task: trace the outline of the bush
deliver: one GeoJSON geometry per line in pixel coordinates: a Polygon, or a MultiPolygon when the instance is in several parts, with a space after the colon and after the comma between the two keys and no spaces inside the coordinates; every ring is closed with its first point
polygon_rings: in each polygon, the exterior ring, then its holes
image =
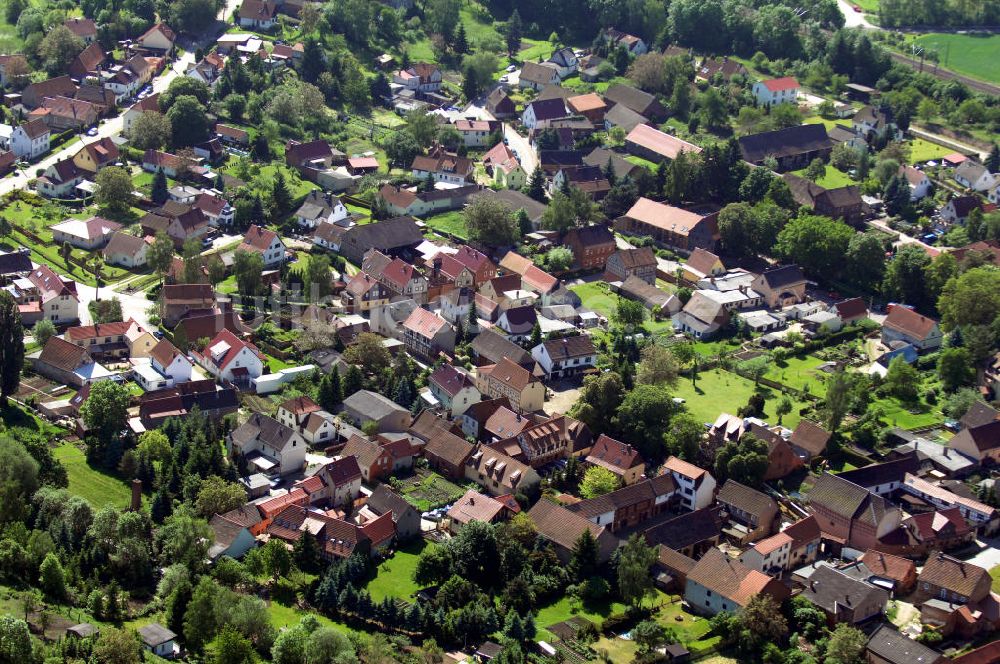
{"type": "Polygon", "coordinates": [[[624,627],[633,620],[628,614],[622,613],[613,613],[603,620],[601,626],[601,633],[607,636],[618,633],[624,627]]]}

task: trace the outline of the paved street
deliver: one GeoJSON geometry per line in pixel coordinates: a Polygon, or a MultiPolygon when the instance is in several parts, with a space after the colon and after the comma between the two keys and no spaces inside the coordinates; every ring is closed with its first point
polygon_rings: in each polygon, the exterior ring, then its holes
{"type": "Polygon", "coordinates": [[[881,28],[871,23],[867,20],[862,12],[858,12],[854,10],[852,4],[843,0],[838,0],[838,5],[845,18],[845,27],[852,28],[858,28],[876,30],[881,28]]]}
{"type": "Polygon", "coordinates": [[[521,135],[508,123],[504,123],[504,135],[511,150],[515,152],[519,159],[522,167],[529,177],[533,172],[538,163],[537,154],[527,138],[521,135]]]}

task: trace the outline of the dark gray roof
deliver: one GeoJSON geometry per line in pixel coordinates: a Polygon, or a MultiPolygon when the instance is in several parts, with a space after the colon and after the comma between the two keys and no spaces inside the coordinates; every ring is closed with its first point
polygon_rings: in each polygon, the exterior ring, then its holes
{"type": "Polygon", "coordinates": [[[253,413],[246,422],[232,432],[231,437],[236,444],[241,447],[254,440],[258,440],[279,451],[284,449],[296,436],[294,431],[271,417],[258,413],[253,413]]]}
{"type": "Polygon", "coordinates": [[[173,640],[177,635],[165,627],[157,623],[151,623],[138,629],[139,634],[145,644],[151,647],[154,647],[173,640]]]}
{"type": "Polygon", "coordinates": [[[481,196],[499,199],[507,203],[514,212],[520,209],[524,209],[527,214],[529,219],[533,222],[538,222],[541,218],[547,208],[546,204],[537,201],[517,190],[506,189],[498,191],[490,189],[484,189],[482,192],[475,194],[475,198],[481,196]]]}
{"type": "Polygon", "coordinates": [[[774,499],[767,495],[730,479],[725,482],[717,496],[717,500],[721,503],[738,508],[761,519],[770,518],[778,512],[778,506],[774,499]]]}
{"type": "Polygon", "coordinates": [[[369,497],[367,503],[368,507],[378,514],[381,515],[387,512],[391,511],[393,515],[393,521],[397,522],[401,516],[409,510],[415,510],[415,508],[401,496],[395,492],[386,485],[382,484],[375,489],[369,497]]]}
{"type": "Polygon", "coordinates": [[[813,572],[803,592],[803,596],[819,607],[830,613],[835,615],[846,608],[851,608],[866,605],[869,598],[873,595],[881,595],[883,604],[888,601],[889,595],[887,591],[862,581],[855,579],[840,571],[828,566],[821,566],[813,572]]]}
{"type": "Polygon", "coordinates": [[[535,115],[535,119],[540,121],[549,119],[566,117],[568,114],[563,99],[559,98],[550,98],[552,99],[535,100],[528,105],[533,109],[535,115]]]}
{"type": "Polygon", "coordinates": [[[408,216],[404,216],[374,223],[357,225],[347,230],[344,235],[345,241],[349,239],[361,246],[383,250],[404,247],[421,243],[423,237],[413,218],[408,216]]]}
{"type": "Polygon", "coordinates": [[[943,656],[936,651],[903,635],[896,629],[889,625],[881,625],[872,635],[867,644],[867,650],[880,658],[880,659],[893,664],[931,664],[943,660],[943,656]]]}
{"type": "Polygon", "coordinates": [[[651,501],[660,496],[671,493],[677,489],[671,474],[665,474],[623,487],[610,493],[573,504],[567,505],[567,509],[588,518],[627,508],[646,501],[651,501]]]}
{"type": "Polygon", "coordinates": [[[683,514],[646,530],[644,534],[648,542],[653,546],[661,544],[671,549],[682,550],[689,546],[719,537],[722,529],[722,521],[720,515],[721,507],[714,506],[683,514]]]}
{"type": "Polygon", "coordinates": [[[840,473],[837,476],[861,487],[870,489],[879,485],[893,482],[902,483],[906,473],[919,473],[920,463],[915,454],[911,454],[897,460],[874,464],[853,470],[840,473]]]}
{"type": "Polygon", "coordinates": [[[806,281],[801,269],[796,265],[788,265],[764,271],[760,275],[765,284],[773,290],[781,289],[790,285],[796,285],[806,281]]]}
{"type": "Polygon", "coordinates": [[[25,249],[21,251],[5,252],[0,252],[0,274],[6,275],[31,272],[32,266],[29,255],[29,251],[25,249]]]}
{"type": "Polygon", "coordinates": [[[630,162],[622,156],[610,150],[602,148],[595,148],[592,152],[583,158],[585,164],[599,167],[603,169],[607,164],[610,158],[616,177],[623,177],[628,175],[634,170],[640,167],[630,162]]]}
{"type": "Polygon", "coordinates": [[[623,104],[617,104],[605,113],[605,121],[611,126],[620,126],[628,133],[637,126],[649,123],[649,119],[637,112],[629,108],[623,104]]]}
{"type": "Polygon", "coordinates": [[[379,420],[396,412],[407,412],[402,406],[380,394],[366,390],[359,390],[342,401],[344,406],[373,420],[379,420]]]}
{"type": "Polygon", "coordinates": [[[825,126],[821,124],[805,124],[797,126],[752,135],[739,138],[739,144],[745,160],[756,163],[761,161],[770,155],[777,158],[805,153],[830,148],[832,143],[827,134],[825,126]]]}
{"type": "Polygon", "coordinates": [[[606,99],[619,105],[623,105],[638,113],[644,113],[651,107],[655,107],[658,103],[656,99],[653,95],[628,85],[618,84],[614,84],[609,86],[604,95],[606,99]]]}

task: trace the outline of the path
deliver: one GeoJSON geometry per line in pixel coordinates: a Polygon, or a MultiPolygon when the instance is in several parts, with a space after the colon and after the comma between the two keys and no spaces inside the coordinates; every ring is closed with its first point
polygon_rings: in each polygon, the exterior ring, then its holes
{"type": "Polygon", "coordinates": [[[510,148],[517,156],[525,173],[530,177],[538,164],[537,154],[527,138],[521,135],[508,123],[503,124],[504,135],[510,148]]]}
{"type": "Polygon", "coordinates": [[[932,256],[939,254],[940,250],[932,246],[925,243],[918,239],[893,229],[888,226],[883,218],[878,218],[867,221],[869,225],[884,232],[898,235],[898,239],[892,245],[898,247],[908,244],[914,244],[922,247],[932,256]]]}
{"type": "Polygon", "coordinates": [[[880,27],[869,22],[863,13],[855,11],[852,4],[843,0],[838,0],[838,5],[845,18],[845,28],[856,28],[872,30],[879,30],[880,27]]]}
{"type": "Polygon", "coordinates": [[[973,154],[978,155],[980,159],[985,159],[988,153],[973,145],[945,136],[931,132],[922,128],[911,125],[907,130],[912,135],[966,154],[973,154]]]}

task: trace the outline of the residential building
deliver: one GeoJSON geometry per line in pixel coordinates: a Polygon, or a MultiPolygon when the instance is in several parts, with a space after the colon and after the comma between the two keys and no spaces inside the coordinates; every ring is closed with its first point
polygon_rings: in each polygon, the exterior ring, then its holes
{"type": "Polygon", "coordinates": [[[809,507],[824,535],[834,541],[861,550],[866,550],[878,544],[879,540],[897,528],[901,521],[901,514],[899,509],[881,497],[871,493],[865,489],[835,475],[821,474],[809,495],[809,507]]]}
{"type": "Polygon", "coordinates": [[[605,526],[613,532],[633,528],[662,513],[668,506],[677,488],[670,475],[661,475],[656,477],[640,481],[595,498],[583,500],[567,505],[567,510],[584,517],[595,524],[605,526]]]}
{"type": "Polygon", "coordinates": [[[888,313],[882,325],[882,341],[887,345],[895,341],[902,341],[910,344],[919,351],[929,351],[939,348],[943,341],[943,335],[938,322],[934,319],[923,315],[903,305],[890,305],[888,313]]]}
{"type": "Polygon", "coordinates": [[[412,217],[405,216],[373,223],[356,225],[348,229],[343,235],[339,252],[349,261],[357,265],[361,263],[365,254],[374,249],[391,256],[398,256],[414,248],[425,239],[412,217]]]}
{"type": "Polygon", "coordinates": [[[594,370],[597,362],[597,351],[589,335],[583,334],[544,341],[532,349],[532,356],[543,370],[548,380],[576,377],[594,370]]]}
{"type": "Polygon", "coordinates": [[[602,35],[603,40],[616,47],[624,48],[631,56],[636,57],[644,54],[648,52],[648,47],[645,41],[640,37],[630,34],[622,32],[612,27],[605,30],[602,35]]]}
{"type": "Polygon", "coordinates": [[[570,561],[575,544],[585,530],[589,530],[597,543],[597,559],[599,563],[607,562],[618,546],[618,540],[607,527],[597,525],[583,517],[543,497],[529,510],[528,514],[539,535],[551,543],[559,559],[565,564],[570,561]]]}
{"type": "Polygon", "coordinates": [[[10,139],[10,149],[18,158],[30,161],[36,159],[49,151],[51,131],[47,124],[41,119],[34,119],[19,125],[13,129],[10,139]]]}
{"type": "Polygon", "coordinates": [[[815,159],[827,160],[832,150],[833,144],[828,135],[825,126],[821,124],[806,124],[740,137],[738,141],[744,160],[761,167],[770,158],[776,160],[779,172],[801,169],[806,167],[815,159]]]}
{"type": "Polygon", "coordinates": [[[160,316],[163,324],[169,328],[175,327],[180,320],[190,313],[196,312],[201,313],[215,309],[216,305],[216,298],[214,290],[210,284],[165,284],[161,290],[161,297],[160,316]]]}
{"type": "Polygon", "coordinates": [[[587,464],[601,467],[611,472],[618,477],[623,485],[630,485],[639,481],[645,470],[645,463],[639,452],[632,446],[601,434],[594,443],[585,460],[587,464]]]}
{"type": "Polygon", "coordinates": [[[629,153],[656,163],[675,160],[680,153],[697,154],[701,152],[701,148],[695,145],[644,124],[638,124],[627,135],[625,141],[625,148],[629,153]]]}
{"type": "Polygon", "coordinates": [[[138,45],[147,50],[164,53],[168,55],[173,51],[177,36],[173,29],[163,23],[159,23],[154,25],[135,41],[138,45]]]}
{"type": "Polygon", "coordinates": [[[787,172],[782,177],[789,186],[794,199],[798,204],[810,209],[818,214],[836,219],[840,219],[849,224],[858,227],[862,225],[868,209],[861,197],[860,189],[857,185],[852,185],[829,189],[807,179],[787,172]]]}
{"type": "Polygon", "coordinates": [[[94,361],[88,349],[69,342],[57,336],[53,336],[46,343],[39,354],[30,358],[30,364],[37,373],[58,383],[78,388],[102,380],[110,379],[118,375],[94,361]]]}
{"type": "Polygon", "coordinates": [[[380,484],[371,494],[366,503],[366,508],[379,516],[390,513],[396,529],[396,537],[401,542],[420,536],[421,528],[421,515],[413,506],[400,495],[384,484],[380,484]]]}
{"type": "Polygon", "coordinates": [[[252,413],[248,420],[232,431],[226,438],[227,453],[240,455],[246,462],[248,466],[266,474],[285,476],[302,471],[306,463],[307,444],[295,431],[270,417],[259,413],[252,413]]]}
{"type": "Polygon", "coordinates": [[[423,451],[425,458],[430,466],[447,477],[454,480],[465,478],[467,464],[476,447],[463,438],[439,426],[429,436],[423,451]]]}
{"type": "Polygon", "coordinates": [[[614,83],[608,87],[604,94],[605,102],[619,106],[624,106],[640,116],[656,122],[661,122],[666,119],[668,112],[655,96],[631,86],[618,83],[614,83]]]}
{"type": "MultiPolygon", "coordinates": [[[[352,435],[339,454],[343,457],[355,458],[360,470],[360,476],[367,482],[375,482],[384,480],[392,474],[396,460],[389,447],[380,445],[376,442],[358,435],[352,435]]],[[[408,456],[409,463],[412,467],[412,456],[408,456]]]]}
{"type": "Polygon", "coordinates": [[[890,598],[886,590],[857,579],[827,565],[822,565],[812,572],[801,595],[824,612],[830,625],[842,623],[857,625],[879,616],[883,613],[890,598]]]}
{"type": "Polygon", "coordinates": [[[516,116],[516,105],[507,93],[502,87],[497,87],[487,96],[486,106],[487,110],[495,117],[500,120],[512,118],[516,116]]]}
{"type": "Polygon", "coordinates": [[[712,251],[719,238],[717,213],[702,214],[646,199],[641,197],[624,215],[615,221],[615,229],[623,233],[641,236],[649,235],[656,242],[688,252],[700,247],[712,251]]]}
{"type": "Polygon", "coordinates": [[[680,311],[673,318],[673,326],[680,333],[689,334],[697,339],[706,340],[712,338],[730,322],[729,312],[724,304],[710,297],[701,291],[695,291],[692,296],[680,311]]]}
{"type": "Polygon", "coordinates": [[[801,269],[796,265],[788,265],[764,270],[751,282],[751,288],[761,295],[767,306],[771,308],[780,308],[804,302],[806,298],[806,288],[808,283],[801,269]]]}
{"type": "Polygon", "coordinates": [[[267,31],[272,29],[276,24],[278,5],[272,2],[257,0],[243,0],[237,15],[237,19],[239,26],[247,29],[267,31]]]}
{"type": "Polygon", "coordinates": [[[411,417],[408,411],[389,399],[377,393],[366,390],[360,390],[344,399],[344,410],[343,415],[356,427],[363,429],[368,422],[374,422],[376,432],[399,432],[406,431],[410,424],[411,417]]]}
{"type": "Polygon", "coordinates": [[[403,341],[408,351],[422,358],[431,359],[438,357],[440,353],[450,353],[454,351],[455,341],[455,330],[446,320],[434,312],[418,307],[412,311],[410,315],[403,324],[403,341]]]}
{"type": "Polygon", "coordinates": [[[883,624],[878,627],[868,640],[866,650],[868,664],[944,664],[949,661],[959,662],[961,658],[949,660],[940,653],[928,646],[920,643],[900,633],[894,626],[883,624]]]}
{"type": "Polygon", "coordinates": [[[476,386],[480,393],[491,398],[507,397],[514,409],[523,412],[541,411],[545,397],[545,384],[525,368],[504,357],[496,364],[478,367],[476,374],[476,386]]]}
{"type": "Polygon", "coordinates": [[[494,449],[480,445],[472,452],[465,464],[465,479],[477,483],[493,496],[524,494],[533,496],[541,484],[541,478],[532,467],[494,449]]]}
{"type": "Polygon", "coordinates": [[[905,178],[910,189],[912,201],[920,200],[927,196],[931,192],[932,184],[926,173],[911,166],[901,164],[898,174],[905,178]]]}
{"type": "Polygon", "coordinates": [[[265,373],[267,359],[255,345],[239,338],[228,329],[222,329],[203,349],[190,351],[194,360],[211,375],[220,380],[226,380],[243,387],[248,387],[252,381],[265,373]]]}
{"type": "Polygon", "coordinates": [[[57,325],[78,321],[79,298],[77,294],[77,283],[72,280],[65,280],[46,265],[39,265],[29,273],[28,278],[37,293],[37,299],[32,299],[32,309],[36,306],[42,319],[48,320],[57,325]]]}
{"type": "Polygon", "coordinates": [[[661,474],[671,474],[677,486],[680,504],[689,510],[697,510],[710,506],[713,500],[716,486],[715,480],[709,472],[692,464],[671,455],[664,465],[661,474]]]}
{"type": "Polygon", "coordinates": [[[150,623],[138,628],[137,631],[145,649],[157,656],[167,659],[173,659],[180,651],[180,647],[174,642],[177,637],[175,633],[158,623],[150,623]]]}
{"type": "Polygon", "coordinates": [[[801,87],[797,80],[792,77],[782,77],[784,78],[770,79],[756,82],[753,86],[751,92],[758,106],[770,107],[778,104],[789,103],[796,103],[801,87]]]}
{"type": "Polygon", "coordinates": [[[605,279],[609,281],[624,281],[630,277],[635,277],[654,286],[656,281],[657,261],[652,248],[648,247],[641,248],[621,249],[614,252],[608,256],[605,267],[606,273],[605,279]]]}
{"type": "Polygon", "coordinates": [[[538,63],[531,61],[523,62],[519,75],[519,80],[518,84],[519,88],[524,89],[529,88],[536,91],[542,90],[549,86],[557,86],[560,82],[559,72],[557,66],[553,63],[538,63]]]}
{"type": "Polygon", "coordinates": [[[789,591],[782,583],[759,571],[748,568],[737,560],[731,559],[719,549],[713,547],[708,550],[688,573],[684,596],[691,610],[702,614],[713,615],[721,611],[739,612],[756,595],[765,594],[771,596],[778,605],[788,596],[789,591]]]}
{"type": "Polygon", "coordinates": [[[63,25],[67,28],[76,36],[83,40],[84,44],[88,45],[95,41],[97,37],[97,26],[94,20],[82,17],[73,17],[65,20],[63,25]]]}
{"type": "Polygon", "coordinates": [[[1000,420],[995,420],[978,423],[966,426],[947,442],[947,448],[959,452],[984,465],[992,465],[1000,462],[1000,420]]]}
{"type": "Polygon", "coordinates": [[[519,161],[513,151],[505,143],[499,143],[484,155],[482,160],[488,174],[492,176],[494,182],[497,186],[508,189],[519,189],[525,186],[528,180],[528,175],[521,166],[519,161]]]}
{"type": "Polygon", "coordinates": [[[299,225],[309,229],[315,228],[322,223],[338,224],[344,222],[350,217],[350,213],[339,198],[331,193],[314,190],[309,193],[294,215],[299,225]]]}
{"type": "Polygon", "coordinates": [[[540,122],[569,117],[570,115],[562,98],[557,97],[545,99],[537,99],[527,104],[521,116],[522,123],[525,128],[531,130],[535,129],[540,122]]]}
{"type": "Polygon", "coordinates": [[[897,140],[901,135],[899,128],[895,122],[891,110],[887,107],[877,108],[867,104],[853,116],[852,127],[855,133],[865,138],[865,140],[871,142],[875,139],[883,139],[888,136],[888,140],[897,140]]]}
{"type": "Polygon", "coordinates": [[[777,527],[780,515],[776,501],[766,494],[729,479],[722,486],[716,498],[728,516],[740,545],[768,537],[774,533],[777,527]]]}
{"type": "Polygon", "coordinates": [[[439,67],[433,64],[425,63],[415,63],[408,68],[397,71],[393,77],[393,82],[402,86],[407,89],[422,93],[437,93],[440,89],[443,80],[442,73],[439,67]]]}
{"type": "Polygon", "coordinates": [[[283,263],[286,258],[286,250],[284,244],[278,235],[269,229],[253,224],[247,231],[237,251],[246,251],[250,253],[257,253],[262,256],[265,268],[272,268],[283,263]]]}
{"type": "Polygon", "coordinates": [[[480,401],[482,396],[476,387],[474,378],[465,370],[446,363],[434,370],[428,378],[428,385],[431,393],[441,406],[453,419],[461,416],[471,405],[480,401]]]}
{"type": "Polygon", "coordinates": [[[447,513],[449,521],[449,531],[456,535],[462,527],[473,521],[494,524],[503,520],[509,512],[505,504],[488,496],[474,490],[470,490],[450,507],[447,513]]]}

